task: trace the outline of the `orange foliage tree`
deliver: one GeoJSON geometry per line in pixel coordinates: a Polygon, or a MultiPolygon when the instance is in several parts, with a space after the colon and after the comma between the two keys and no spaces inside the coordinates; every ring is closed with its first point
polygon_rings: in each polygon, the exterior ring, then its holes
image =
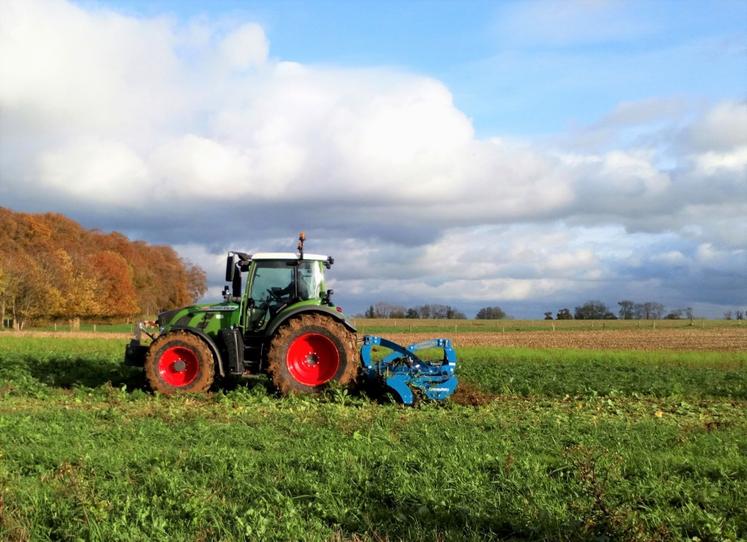
{"type": "Polygon", "coordinates": [[[0,325],[9,317],[17,328],[33,318],[119,318],[148,314],[193,303],[206,292],[206,276],[202,269],[181,259],[171,247],[150,245],[141,241],[131,241],[121,234],[87,230],[69,218],[56,213],[38,214],[19,213],[0,207],[0,325]]]}

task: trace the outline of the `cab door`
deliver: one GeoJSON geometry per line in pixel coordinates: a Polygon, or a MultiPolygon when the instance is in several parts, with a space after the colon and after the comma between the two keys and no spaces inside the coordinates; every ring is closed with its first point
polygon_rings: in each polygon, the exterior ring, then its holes
{"type": "Polygon", "coordinates": [[[246,330],[252,332],[258,332],[264,329],[280,308],[289,302],[295,291],[295,267],[292,262],[272,260],[256,260],[254,264],[254,271],[250,281],[247,309],[247,321],[246,330]]]}

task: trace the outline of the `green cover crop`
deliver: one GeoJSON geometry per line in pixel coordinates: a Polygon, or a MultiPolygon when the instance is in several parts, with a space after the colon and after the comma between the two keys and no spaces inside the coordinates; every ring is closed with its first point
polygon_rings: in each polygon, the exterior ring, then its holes
{"type": "Polygon", "coordinates": [[[141,390],[142,375],[120,364],[122,341],[0,337],[0,540],[539,540],[721,540],[747,537],[747,424],[745,420],[747,369],[745,353],[667,353],[469,348],[459,350],[464,392],[448,405],[411,408],[332,391],[320,397],[275,397],[259,380],[204,397],[152,395],[141,390]]]}

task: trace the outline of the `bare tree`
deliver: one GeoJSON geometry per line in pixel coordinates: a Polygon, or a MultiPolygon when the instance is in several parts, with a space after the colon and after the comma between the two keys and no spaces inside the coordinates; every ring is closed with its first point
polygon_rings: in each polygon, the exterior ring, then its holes
{"type": "Polygon", "coordinates": [[[656,302],[647,302],[643,303],[635,303],[635,314],[638,319],[654,320],[661,319],[664,312],[664,305],[656,302]]]}
{"type": "Polygon", "coordinates": [[[635,318],[635,302],[628,300],[618,301],[619,309],[619,318],[627,320],[635,318]]]}

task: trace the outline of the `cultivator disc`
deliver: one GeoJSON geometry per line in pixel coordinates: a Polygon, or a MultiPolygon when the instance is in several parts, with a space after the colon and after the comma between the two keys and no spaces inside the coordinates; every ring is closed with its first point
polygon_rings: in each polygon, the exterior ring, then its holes
{"type": "Polygon", "coordinates": [[[455,392],[458,382],[455,372],[457,359],[456,354],[448,339],[439,338],[417,343],[404,347],[386,339],[375,336],[364,336],[360,354],[364,370],[369,380],[381,380],[401,402],[408,405],[413,405],[417,396],[439,401],[445,400],[455,392]],[[420,358],[415,352],[438,349],[442,355],[439,360],[427,361],[420,358]],[[383,351],[383,356],[378,354],[383,351]]]}

